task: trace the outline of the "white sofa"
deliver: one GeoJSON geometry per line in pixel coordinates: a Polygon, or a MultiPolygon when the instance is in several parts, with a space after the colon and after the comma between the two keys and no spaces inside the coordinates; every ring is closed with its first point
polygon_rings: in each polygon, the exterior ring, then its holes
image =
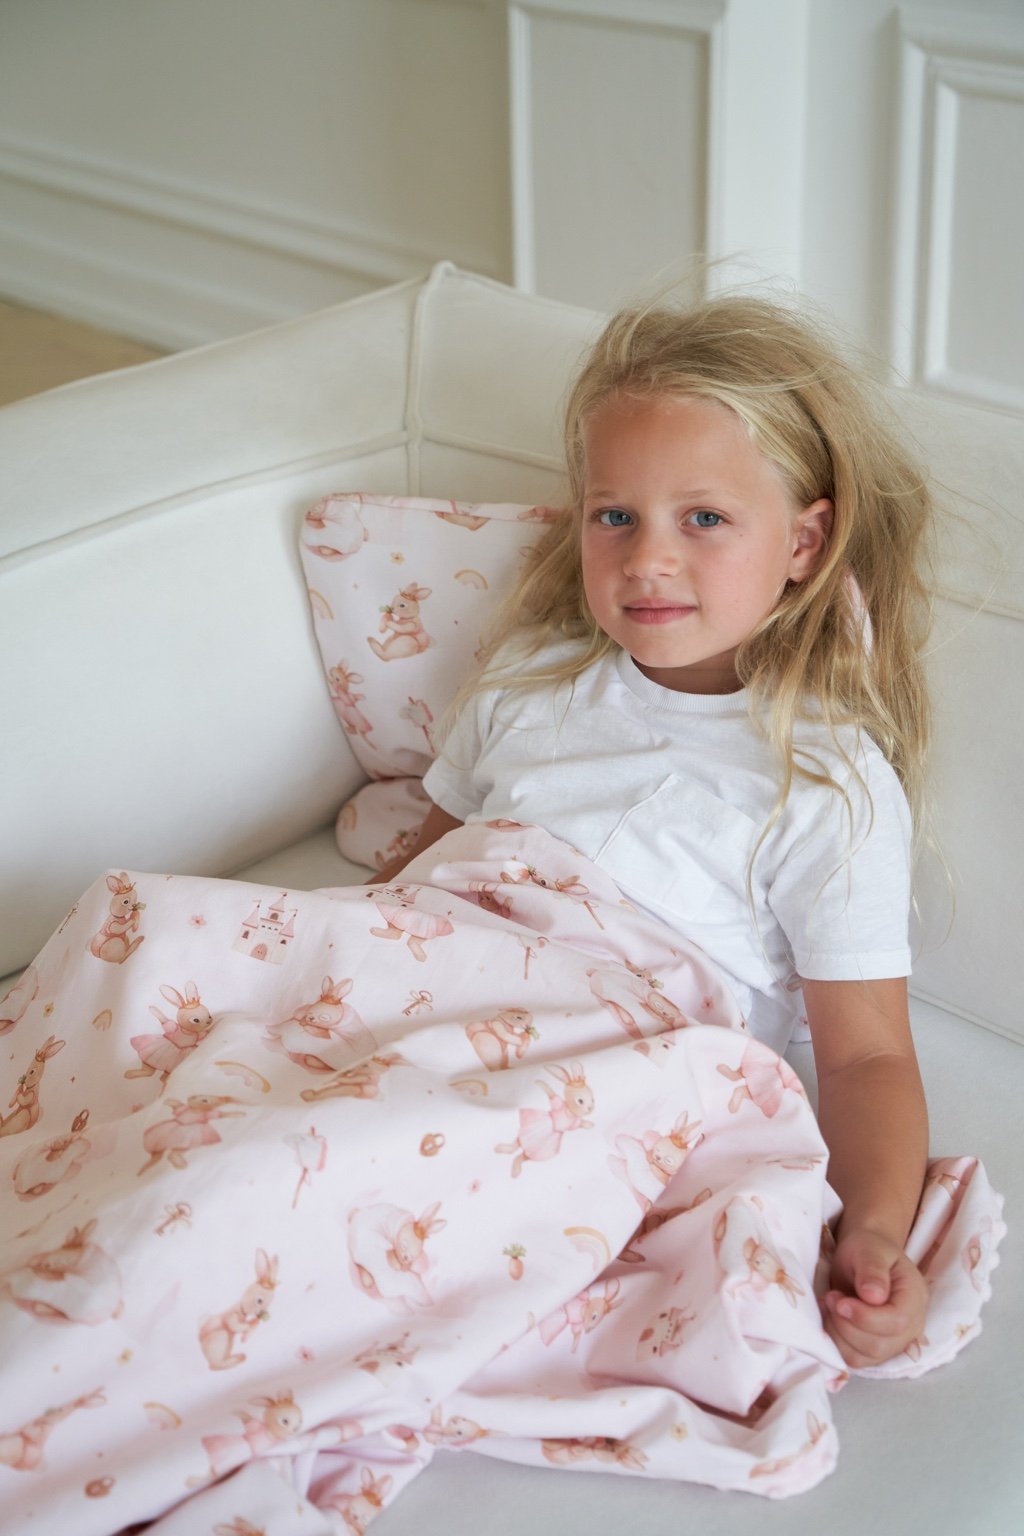
{"type": "MultiPolygon", "coordinates": [[[[442,265],[432,275],[266,331],[69,386],[0,410],[0,582],[3,858],[0,879],[0,975],[25,966],[81,890],[106,867],[232,875],[299,889],[348,883],[365,875],[336,852],[333,816],[364,779],[330,705],[297,556],[298,521],[312,499],[339,488],[493,501],[552,501],[560,489],[558,418],[565,382],[598,320],[590,313],[517,293],[442,265]]],[[[574,1472],[539,1472],[469,1455],[442,1455],[379,1521],[380,1535],[642,1530],[652,1536],[698,1525],[709,1536],[827,1529],[835,1536],[870,1530],[1012,1536],[1024,1529],[1021,1419],[1020,1096],[1024,1081],[1019,973],[1024,837],[1019,767],[1024,749],[1024,542],[1013,499],[1024,476],[1024,424],[1011,417],[903,394],[898,401],[942,480],[971,493],[944,544],[933,680],[937,699],[936,826],[957,892],[955,923],[942,945],[949,893],[935,864],[921,869],[922,956],[915,979],[914,1024],[932,1109],[933,1151],[979,1153],[1006,1199],[1009,1230],[982,1335],[951,1365],[914,1383],[852,1382],[837,1404],[840,1469],[817,1490],[780,1505],[694,1487],[574,1472]]],[[[810,1076],[804,1047],[792,1059],[810,1076]]]]}

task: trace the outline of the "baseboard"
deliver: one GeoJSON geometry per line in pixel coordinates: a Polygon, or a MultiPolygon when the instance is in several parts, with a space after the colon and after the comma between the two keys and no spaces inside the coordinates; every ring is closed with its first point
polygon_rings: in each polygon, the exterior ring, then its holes
{"type": "MultiPolygon", "coordinates": [[[[0,134],[0,285],[7,297],[61,312],[163,346],[178,348],[214,341],[335,303],[388,284],[424,274],[435,261],[453,253],[398,246],[341,222],[306,218],[294,209],[220,193],[219,189],[0,134]]],[[[487,273],[488,263],[461,252],[461,261],[487,273]]]]}

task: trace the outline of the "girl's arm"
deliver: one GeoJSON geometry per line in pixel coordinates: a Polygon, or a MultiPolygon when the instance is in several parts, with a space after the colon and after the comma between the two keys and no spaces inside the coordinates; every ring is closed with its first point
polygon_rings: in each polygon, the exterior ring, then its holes
{"type": "Polygon", "coordinates": [[[928,1150],[927,1110],[909,1023],[904,978],[866,981],[803,981],[803,993],[812,1036],[819,1091],[819,1123],[830,1151],[829,1180],[844,1203],[831,1275],[832,1287],[824,1299],[824,1323],[850,1366],[875,1366],[899,1353],[922,1332],[929,1294],[924,1279],[903,1248],[920,1199],[928,1150]]]}
{"type": "Polygon", "coordinates": [[[463,825],[461,821],[455,819],[436,805],[432,804],[420,829],[415,845],[411,851],[390,861],[381,868],[371,883],[387,883],[393,880],[406,866],[415,857],[436,842],[448,832],[463,825]]]}

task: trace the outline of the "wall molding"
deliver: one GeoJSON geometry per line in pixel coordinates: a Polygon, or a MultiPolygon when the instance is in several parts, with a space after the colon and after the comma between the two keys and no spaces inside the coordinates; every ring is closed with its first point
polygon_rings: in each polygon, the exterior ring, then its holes
{"type": "MultiPolygon", "coordinates": [[[[508,0],[508,29],[513,226],[513,268],[517,287],[536,292],[539,237],[535,226],[534,133],[535,103],[530,61],[539,23],[552,20],[688,39],[702,45],[705,67],[705,96],[702,218],[708,287],[714,290],[759,282],[789,286],[801,276],[809,13],[810,0],[709,0],[508,0]],[[748,130],[751,121],[760,125],[755,139],[748,130]]],[[[633,94],[632,106],[640,112],[645,104],[633,94]]],[[[671,198],[674,188],[668,183],[664,195],[671,198]]]]}
{"type": "MultiPolygon", "coordinates": [[[[6,254],[8,292],[30,302],[56,304],[95,323],[126,326],[146,339],[174,346],[195,345],[302,313],[302,278],[337,276],[342,287],[339,298],[418,276],[452,253],[388,241],[341,219],[312,218],[293,208],[220,190],[199,180],[174,177],[47,143],[0,133],[0,184],[49,196],[60,209],[67,237],[33,228],[26,219],[0,212],[0,249],[6,254]],[[87,254],[74,236],[75,209],[136,220],[154,235],[170,230],[220,244],[226,257],[240,245],[292,271],[297,299],[291,303],[245,287],[184,279],[175,263],[161,267],[123,253],[107,258],[96,246],[87,254]]],[[[491,262],[483,255],[461,254],[463,263],[491,276],[491,262]]]]}
{"type": "Polygon", "coordinates": [[[719,92],[721,36],[726,0],[508,0],[508,26],[509,96],[511,159],[513,274],[514,286],[531,293],[536,293],[537,239],[533,177],[533,86],[530,64],[535,22],[556,19],[586,26],[617,27],[635,33],[659,33],[685,37],[702,36],[707,49],[709,109],[705,171],[706,194],[703,223],[709,242],[717,225],[715,195],[719,158],[719,92]]]}
{"type": "Polygon", "coordinates": [[[953,244],[956,226],[955,185],[960,106],[965,99],[1011,101],[1024,108],[1024,21],[969,12],[936,12],[901,6],[899,12],[900,92],[898,128],[899,145],[893,221],[891,359],[903,378],[924,390],[1016,413],[1024,413],[1024,386],[956,368],[949,360],[950,323],[954,301],[953,244]]]}

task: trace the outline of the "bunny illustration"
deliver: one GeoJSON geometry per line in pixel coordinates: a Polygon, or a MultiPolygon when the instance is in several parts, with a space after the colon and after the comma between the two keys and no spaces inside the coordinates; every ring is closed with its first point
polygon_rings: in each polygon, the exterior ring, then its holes
{"type": "Polygon", "coordinates": [[[531,1043],[539,1037],[533,1022],[533,1016],[527,1009],[507,1008],[491,1018],[472,1022],[465,1026],[466,1035],[483,1064],[491,1071],[507,1069],[510,1063],[510,1049],[519,1060],[524,1057],[531,1043]]]}
{"type": "Polygon", "coordinates": [[[350,1062],[375,1049],[378,1043],[353,1007],[343,1001],[352,990],[353,982],[349,977],[335,982],[330,975],[323,977],[319,998],[301,1005],[285,1021],[268,1025],[263,1042],[270,1049],[284,1052],[290,1060],[310,1071],[321,1073],[338,1072],[350,1062]]]}
{"type": "Polygon", "coordinates": [[[775,1475],[790,1468],[816,1448],[828,1432],[829,1427],[819,1421],[813,1412],[808,1411],[806,1417],[808,1440],[796,1452],[784,1457],[757,1463],[750,1469],[749,1477],[755,1478],[775,1475]]]}
{"type": "Polygon", "coordinates": [[[575,875],[556,880],[548,878],[534,866],[520,864],[513,866],[511,870],[503,870],[501,874],[501,882],[513,884],[531,884],[543,889],[566,895],[583,905],[598,927],[603,930],[604,926],[589,898],[590,889],[575,875]]]}
{"type": "Polygon", "coordinates": [[[537,1080],[549,1097],[548,1110],[519,1109],[519,1131],[515,1142],[495,1145],[495,1152],[514,1155],[510,1176],[519,1177],[525,1161],[543,1161],[555,1157],[560,1150],[563,1137],[569,1131],[593,1127],[593,1123],[585,1117],[594,1109],[594,1096],[585,1079],[583,1065],[574,1061],[571,1073],[561,1065],[550,1066],[547,1070],[564,1084],[562,1095],[557,1095],[545,1081],[537,1080]]]}
{"type": "Polygon", "coordinates": [[[358,708],[358,704],[365,699],[365,695],[354,691],[354,685],[364,682],[361,674],[348,670],[342,661],[328,670],[328,675],[331,699],[340,722],[347,733],[351,736],[369,738],[374,727],[358,708]]]}
{"type": "Polygon", "coordinates": [[[82,1110],[74,1119],[69,1132],[31,1147],[14,1167],[13,1182],[16,1195],[22,1200],[36,1199],[48,1193],[59,1183],[76,1175],[94,1148],[84,1134],[89,1118],[89,1110],[82,1110]]]}
{"type": "Polygon", "coordinates": [[[112,894],[109,906],[109,916],[90,942],[89,949],[94,956],[110,963],[121,964],[135,952],[144,941],[144,934],[133,938],[128,937],[137,933],[140,921],[139,913],[145,909],[145,904],[136,899],[134,883],[130,881],[126,872],[122,871],[119,876],[108,875],[105,882],[112,894]]]}
{"type": "Polygon", "coordinates": [[[9,1033],[21,1019],[38,993],[39,987],[39,977],[35,966],[29,965],[0,1001],[0,1036],[9,1033]]]}
{"type": "Polygon", "coordinates": [[[713,1231],[714,1247],[719,1264],[725,1275],[725,1290],[733,1295],[744,1289],[759,1299],[765,1298],[772,1287],[776,1287],[791,1307],[798,1307],[798,1298],[806,1293],[787,1270],[780,1256],[773,1247],[767,1226],[752,1202],[737,1196],[719,1215],[713,1231]]]}
{"type": "Polygon", "coordinates": [[[123,1309],[121,1278],[117,1264],[101,1247],[91,1241],[97,1223],[94,1219],[82,1227],[72,1228],[61,1247],[34,1255],[27,1263],[0,1276],[0,1283],[16,1306],[41,1321],[95,1326],[120,1315],[123,1309]]]}
{"type": "Polygon", "coordinates": [[[147,1129],[143,1137],[144,1148],[150,1155],[149,1161],[137,1171],[140,1176],[159,1163],[166,1154],[172,1166],[183,1170],[187,1165],[185,1154],[196,1148],[220,1143],[221,1137],[209,1122],[215,1119],[244,1116],[245,1110],[224,1110],[222,1106],[239,1102],[228,1095],[193,1094],[184,1102],[168,1099],[165,1104],[171,1111],[171,1118],[157,1123],[147,1129]]]}
{"type": "Polygon", "coordinates": [[[424,1437],[430,1444],[456,1450],[462,1449],[482,1439],[490,1436],[490,1432],[474,1421],[463,1415],[450,1415],[445,1420],[442,1408],[436,1403],[432,1410],[430,1422],[424,1428],[424,1437]]]}
{"type": "Polygon", "coordinates": [[[202,1443],[209,1459],[210,1476],[218,1479],[257,1456],[272,1454],[301,1431],[303,1422],[302,1410],[295,1402],[292,1391],[273,1397],[262,1395],[250,1400],[252,1406],[262,1410],[257,1416],[245,1409],[235,1411],[242,1424],[242,1434],[218,1434],[202,1437],[202,1443]]]}
{"type": "Polygon", "coordinates": [[[545,1345],[550,1345],[568,1327],[572,1339],[571,1352],[575,1354],[583,1337],[594,1330],[621,1302],[617,1300],[621,1283],[617,1280],[609,1280],[600,1292],[596,1286],[587,1288],[541,1321],[539,1328],[540,1335],[545,1345]]]}
{"type": "MultiPolygon", "coordinates": [[[[641,1208],[646,1212],[653,1202],[644,1191],[645,1185],[649,1190],[651,1176],[665,1189],[692,1149],[702,1140],[701,1122],[689,1123],[688,1112],[684,1111],[677,1119],[671,1131],[666,1133],[650,1128],[639,1137],[624,1135],[617,1136],[615,1143],[618,1155],[609,1156],[609,1166],[630,1185],[641,1208]]],[[[662,1190],[654,1190],[656,1196],[662,1190]]]]}
{"type": "Polygon", "coordinates": [[[749,1100],[768,1118],[773,1118],[780,1108],[786,1091],[791,1090],[804,1098],[804,1090],[799,1078],[787,1062],[766,1046],[751,1039],[745,1048],[738,1071],[720,1063],[717,1069],[721,1075],[738,1084],[729,1101],[729,1112],[737,1113],[744,1102],[749,1100]]]}
{"type": "Polygon", "coordinates": [[[384,1052],[365,1059],[356,1066],[336,1074],[319,1088],[302,1090],[301,1096],[304,1101],[312,1102],[335,1097],[343,1098],[374,1099],[380,1097],[380,1083],[383,1076],[394,1067],[409,1065],[408,1061],[397,1052],[384,1052]]]}
{"type": "Polygon", "coordinates": [[[544,1458],[556,1466],[569,1466],[591,1459],[642,1472],[650,1458],[642,1451],[627,1442],[607,1437],[582,1437],[574,1439],[546,1439],[540,1443],[544,1458]]]}
{"type": "Polygon", "coordinates": [[[657,1024],[660,1031],[686,1027],[688,1019],[669,999],[661,995],[662,983],[653,976],[650,971],[627,962],[626,966],[612,965],[591,968],[587,972],[592,993],[612,1014],[628,1035],[641,1042],[645,1038],[638,1022],[638,1016],[645,1014],[657,1024]]]}
{"type": "Polygon", "coordinates": [[[431,595],[431,590],[413,583],[403,588],[390,603],[383,608],[379,631],[387,636],[383,643],[372,637],[367,637],[367,642],[377,657],[383,661],[407,658],[422,653],[434,642],[424,630],[420,616],[420,603],[431,595]]]}
{"type": "Polygon", "coordinates": [[[644,1216],[619,1255],[620,1261],[628,1263],[645,1263],[646,1258],[639,1245],[668,1222],[696,1208],[712,1197],[712,1189],[705,1187],[699,1191],[689,1204],[660,1209],[649,1207],[644,1216]]]}
{"type": "Polygon", "coordinates": [[[448,1224],[437,1216],[441,1202],[435,1202],[417,1217],[412,1212],[384,1203],[351,1211],[348,1218],[348,1245],[354,1281],[364,1294],[385,1303],[391,1310],[407,1315],[433,1302],[424,1280],[432,1266],[424,1247],[428,1239],[448,1224]]]}
{"type": "Polygon", "coordinates": [[[416,960],[423,962],[427,958],[424,944],[434,939],[452,934],[455,929],[445,916],[416,908],[415,902],[418,888],[401,885],[391,885],[367,892],[367,898],[373,900],[386,924],[384,928],[374,927],[369,930],[371,934],[382,939],[399,940],[405,939],[410,952],[416,960]]]}
{"type": "Polygon", "coordinates": [[[161,985],[159,989],[163,997],[176,1007],[176,1016],[172,1019],[156,1006],[150,1004],[150,1010],[161,1026],[162,1034],[148,1034],[131,1037],[129,1042],[140,1058],[141,1066],[124,1071],[125,1078],[131,1079],[161,1074],[161,1090],[170,1075],[209,1034],[215,1025],[209,1009],[202,1003],[195,981],[187,981],[184,995],[171,985],[161,985]]]}
{"type": "Polygon", "coordinates": [[[374,1376],[383,1383],[394,1383],[415,1361],[419,1346],[408,1346],[409,1335],[407,1331],[398,1339],[383,1345],[374,1345],[362,1351],[354,1357],[356,1365],[362,1370],[374,1376]]]}
{"type": "Polygon", "coordinates": [[[224,1370],[243,1364],[248,1357],[237,1348],[246,1341],[259,1324],[268,1320],[270,1303],[278,1283],[278,1257],[269,1258],[262,1248],[256,1250],[255,1259],[256,1278],[246,1288],[239,1301],[225,1312],[204,1319],[199,1330],[199,1342],[211,1370],[224,1370]]]}
{"type": "Polygon", "coordinates": [[[687,1324],[696,1320],[697,1313],[677,1307],[662,1309],[641,1332],[637,1344],[636,1357],[639,1362],[647,1361],[655,1357],[661,1358],[681,1346],[683,1330],[687,1324]]]}
{"type": "Polygon", "coordinates": [[[18,1085],[9,1103],[12,1113],[5,1117],[0,1117],[0,1137],[16,1135],[32,1128],[40,1118],[39,1086],[47,1062],[63,1048],[66,1042],[51,1035],[35,1052],[28,1067],[18,1080],[18,1085]]]}
{"type": "Polygon", "coordinates": [[[358,503],[352,501],[329,496],[318,501],[305,513],[304,524],[310,535],[304,541],[306,548],[319,557],[331,561],[339,561],[349,558],[360,550],[368,535],[362,520],[358,503]]]}
{"type": "Polygon", "coordinates": [[[327,1506],[339,1512],[345,1524],[356,1536],[362,1536],[368,1526],[380,1513],[393,1483],[393,1477],[387,1473],[376,1479],[370,1469],[364,1466],[361,1471],[360,1491],[356,1493],[335,1493],[328,1496],[327,1506]]]}
{"type": "Polygon", "coordinates": [[[0,1464],[16,1470],[35,1471],[43,1468],[43,1453],[46,1442],[56,1425],[79,1409],[102,1407],[107,1402],[102,1390],[96,1390],[59,1407],[46,1410],[42,1415],[13,1432],[0,1432],[0,1464]]]}
{"type": "Polygon", "coordinates": [[[511,896],[501,896],[499,886],[496,882],[477,881],[469,881],[469,888],[481,908],[505,919],[511,919],[513,903],[511,896]]]}

